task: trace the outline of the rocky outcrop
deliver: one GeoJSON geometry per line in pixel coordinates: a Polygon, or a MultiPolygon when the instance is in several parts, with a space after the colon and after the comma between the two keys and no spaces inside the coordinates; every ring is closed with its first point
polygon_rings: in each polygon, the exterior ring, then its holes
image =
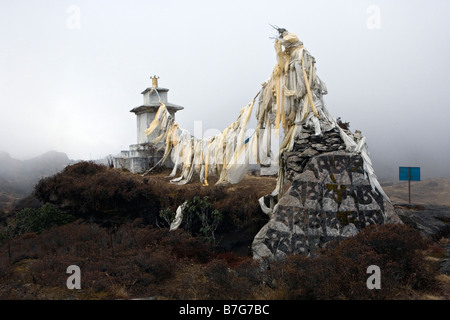
{"type": "Polygon", "coordinates": [[[395,210],[399,217],[403,222],[405,224],[420,231],[424,236],[442,245],[445,257],[439,263],[439,271],[450,276],[450,244],[447,240],[442,243],[439,241],[443,238],[450,239],[450,207],[441,205],[427,205],[405,204],[395,204],[395,210]]]}
{"type": "MultiPolygon", "coordinates": [[[[290,178],[291,184],[274,208],[269,221],[257,234],[252,245],[253,253],[255,258],[268,257],[278,259],[290,254],[316,255],[317,249],[324,246],[331,240],[355,235],[363,228],[372,224],[401,223],[391,203],[380,194],[373,190],[363,168],[363,159],[359,154],[342,151],[327,152],[314,155],[313,148],[307,147],[303,151],[299,150],[295,153],[291,153],[284,156],[288,163],[286,167],[290,178]]],[[[338,150],[341,144],[336,140],[335,146],[338,150]]],[[[333,144],[321,143],[324,148],[333,144]]],[[[321,152],[315,148],[316,153],[321,152]]]]}
{"type": "Polygon", "coordinates": [[[395,210],[400,219],[406,224],[416,229],[420,230],[423,235],[435,241],[437,241],[442,238],[450,238],[450,206],[434,205],[426,205],[404,204],[395,204],[395,210]]]}

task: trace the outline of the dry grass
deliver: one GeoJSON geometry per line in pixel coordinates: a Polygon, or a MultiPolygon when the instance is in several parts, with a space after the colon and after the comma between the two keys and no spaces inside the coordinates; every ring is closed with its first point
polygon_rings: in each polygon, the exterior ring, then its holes
{"type": "MultiPolygon", "coordinates": [[[[426,179],[422,181],[415,181],[411,182],[411,202],[415,204],[421,204],[428,205],[432,204],[437,205],[445,205],[450,206],[450,179],[426,179]]],[[[398,203],[408,203],[408,182],[403,182],[402,182],[389,186],[384,186],[383,189],[393,202],[398,203]]]]}
{"type": "Polygon", "coordinates": [[[109,290],[114,300],[115,299],[128,299],[130,298],[129,294],[124,286],[120,285],[115,285],[115,284],[111,286],[109,290]]]}
{"type": "Polygon", "coordinates": [[[442,284],[446,284],[450,285],[450,276],[445,274],[440,274],[435,278],[438,278],[436,279],[442,283],[442,284]]]}

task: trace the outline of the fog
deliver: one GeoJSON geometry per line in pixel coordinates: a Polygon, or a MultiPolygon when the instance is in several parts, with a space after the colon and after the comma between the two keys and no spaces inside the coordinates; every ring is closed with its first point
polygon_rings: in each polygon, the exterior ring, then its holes
{"type": "Polygon", "coordinates": [[[193,132],[195,121],[201,121],[203,131],[222,130],[235,120],[241,108],[251,101],[271,73],[276,62],[273,46],[276,32],[269,24],[277,25],[297,34],[308,51],[316,58],[318,75],[327,85],[329,94],[324,97],[328,109],[334,116],[350,122],[350,130],[360,129],[366,137],[375,171],[380,180],[397,179],[399,166],[421,166],[422,178],[450,177],[449,103],[450,45],[449,0],[414,1],[410,0],[298,1],[100,1],[48,1],[19,1],[1,0],[0,9],[0,149],[19,159],[28,159],[50,150],[65,152],[72,159],[93,160],[128,149],[130,144],[136,143],[136,118],[131,109],[142,104],[142,91],[151,85],[150,76],[158,75],[160,87],[169,88],[169,101],[186,107],[175,116],[179,126],[193,132]]]}

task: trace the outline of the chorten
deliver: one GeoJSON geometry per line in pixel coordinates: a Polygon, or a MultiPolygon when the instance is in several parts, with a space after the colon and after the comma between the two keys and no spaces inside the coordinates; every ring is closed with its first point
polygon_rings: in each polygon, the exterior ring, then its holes
{"type": "MultiPolygon", "coordinates": [[[[161,144],[155,145],[150,142],[156,138],[156,131],[153,135],[147,136],[144,131],[149,127],[155,116],[162,102],[166,107],[170,114],[174,117],[176,112],[184,109],[184,107],[168,102],[168,88],[159,87],[158,82],[159,77],[155,76],[149,78],[152,80],[152,87],[147,88],[140,93],[143,95],[143,104],[129,111],[136,114],[137,144],[131,144],[129,150],[121,151],[121,156],[114,159],[114,167],[127,169],[134,173],[143,173],[157,163],[162,157],[164,153],[164,149],[161,144]]],[[[170,163],[166,163],[166,166],[170,166],[170,163]]]]}

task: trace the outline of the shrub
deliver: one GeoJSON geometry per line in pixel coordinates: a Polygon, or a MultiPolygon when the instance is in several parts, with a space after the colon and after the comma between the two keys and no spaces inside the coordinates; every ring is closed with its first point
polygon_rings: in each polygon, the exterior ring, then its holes
{"type": "Polygon", "coordinates": [[[17,213],[15,219],[16,234],[23,234],[29,232],[34,232],[39,233],[52,227],[61,225],[66,224],[74,220],[73,216],[62,212],[49,204],[47,204],[38,209],[32,208],[26,208],[17,213]]]}
{"type": "Polygon", "coordinates": [[[35,187],[35,196],[40,202],[53,204],[60,210],[75,217],[101,224],[118,225],[137,218],[142,218],[144,223],[154,226],[168,226],[173,219],[177,207],[190,199],[192,216],[186,215],[183,228],[190,231],[194,235],[203,236],[211,242],[229,249],[238,246],[244,248],[250,245],[254,236],[269,219],[261,210],[258,203],[258,198],[274,187],[269,182],[262,186],[256,185],[253,177],[237,186],[212,185],[208,187],[202,187],[200,183],[194,182],[190,185],[180,186],[171,184],[164,178],[157,175],[144,177],[90,162],[81,162],[67,167],[61,172],[53,176],[41,180],[35,187]],[[240,238],[223,236],[230,233],[240,233],[240,238]],[[195,221],[188,220],[193,217],[195,221]]]}
{"type": "Polygon", "coordinates": [[[198,197],[194,197],[191,201],[188,201],[186,207],[184,211],[186,215],[186,219],[190,226],[192,220],[196,218],[201,222],[201,226],[199,231],[206,240],[216,246],[216,240],[215,233],[219,223],[223,220],[223,216],[219,210],[212,210],[211,205],[209,201],[207,196],[202,198],[198,197]]]}
{"type": "Polygon", "coordinates": [[[314,258],[291,254],[284,261],[270,262],[270,269],[263,269],[264,264],[247,257],[242,257],[230,252],[214,253],[211,246],[181,229],[174,231],[155,228],[142,224],[139,220],[121,225],[112,233],[106,228],[79,220],[38,233],[27,233],[11,239],[0,247],[0,298],[42,298],[53,289],[56,298],[91,298],[112,299],[161,295],[176,299],[382,299],[410,298],[409,293],[437,292],[435,277],[437,273],[434,264],[422,256],[422,250],[429,249],[427,241],[422,238],[419,232],[404,225],[369,226],[353,237],[330,245],[314,258]],[[82,272],[82,288],[85,295],[74,295],[73,291],[65,289],[66,269],[71,264],[79,265],[82,272]],[[381,270],[381,290],[368,290],[365,283],[370,275],[366,273],[368,265],[378,265],[381,270]]]}
{"type": "Polygon", "coordinates": [[[68,166],[67,165],[63,171],[63,173],[64,173],[68,175],[75,176],[87,176],[94,175],[101,172],[105,172],[107,170],[107,166],[99,164],[94,163],[96,162],[90,161],[82,161],[75,164],[68,166]]]}
{"type": "Polygon", "coordinates": [[[269,272],[271,283],[274,283],[278,296],[284,299],[390,299],[398,297],[405,297],[405,293],[414,290],[424,291],[437,289],[436,279],[437,270],[434,264],[426,259],[422,253],[430,244],[419,232],[404,225],[396,224],[387,224],[382,226],[374,225],[367,227],[355,236],[329,246],[318,257],[312,258],[295,255],[288,256],[284,261],[272,263],[269,272]],[[369,265],[377,265],[381,271],[381,290],[369,290],[365,284],[369,276],[366,272],[369,265]]]}
{"type": "MultiPolygon", "coordinates": [[[[161,209],[159,213],[159,217],[163,220],[163,227],[165,227],[169,228],[176,215],[176,213],[169,209],[161,209]]],[[[159,222],[158,225],[160,225],[159,222]]]]}
{"type": "Polygon", "coordinates": [[[200,237],[194,237],[187,232],[181,229],[173,231],[168,231],[166,228],[165,231],[158,244],[166,248],[179,260],[187,259],[192,261],[196,263],[204,263],[209,262],[213,254],[213,251],[210,244],[206,242],[200,237]]]}
{"type": "Polygon", "coordinates": [[[57,206],[62,210],[79,218],[88,219],[93,219],[98,222],[107,222],[122,223],[128,221],[130,217],[135,218],[141,216],[153,223],[160,208],[158,199],[152,196],[153,186],[146,185],[141,178],[131,174],[123,173],[105,166],[87,162],[82,162],[67,167],[62,172],[42,180],[35,187],[35,196],[44,203],[51,203],[57,206]]]}
{"type": "MultiPolygon", "coordinates": [[[[219,243],[216,239],[216,231],[220,223],[223,219],[223,216],[220,211],[216,209],[212,209],[212,205],[209,201],[208,195],[203,197],[196,196],[191,200],[187,201],[184,205],[183,214],[182,228],[195,236],[200,235],[208,242],[215,246],[219,243]]],[[[166,225],[169,226],[174,219],[176,215],[172,210],[168,209],[160,210],[159,217],[163,219],[166,225]]]]}

